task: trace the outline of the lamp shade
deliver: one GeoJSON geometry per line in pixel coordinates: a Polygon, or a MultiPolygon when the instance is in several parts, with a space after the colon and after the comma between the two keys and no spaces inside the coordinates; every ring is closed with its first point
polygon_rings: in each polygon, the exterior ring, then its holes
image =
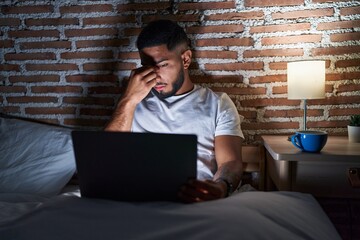
{"type": "Polygon", "coordinates": [[[311,61],[305,61],[291,62],[287,63],[287,75],[288,95],[288,99],[320,99],[325,97],[325,61],[317,60],[313,60],[311,61]]]}

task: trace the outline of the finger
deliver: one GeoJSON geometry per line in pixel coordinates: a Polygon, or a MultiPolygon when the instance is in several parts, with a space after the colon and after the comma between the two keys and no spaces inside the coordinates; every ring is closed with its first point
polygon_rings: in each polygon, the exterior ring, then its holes
{"type": "Polygon", "coordinates": [[[193,203],[200,202],[202,201],[198,198],[195,198],[185,195],[181,192],[178,193],[178,198],[181,202],[188,203],[193,203]]]}
{"type": "Polygon", "coordinates": [[[192,199],[195,201],[205,201],[212,200],[218,198],[218,196],[210,192],[206,187],[202,188],[194,187],[194,185],[190,185],[186,184],[181,187],[181,193],[188,198],[192,199]]]}
{"type": "Polygon", "coordinates": [[[144,81],[147,83],[148,83],[154,80],[156,81],[158,77],[158,75],[154,72],[150,72],[150,73],[146,75],[141,79],[144,81]]]}
{"type": "Polygon", "coordinates": [[[154,67],[150,67],[146,66],[148,67],[141,67],[135,70],[135,73],[138,75],[142,78],[143,78],[147,75],[151,73],[155,73],[155,69],[154,67]]]}
{"type": "Polygon", "coordinates": [[[190,185],[194,188],[199,189],[203,189],[207,191],[209,193],[206,193],[217,197],[222,193],[221,191],[215,182],[209,180],[203,181],[195,180],[191,180],[187,183],[190,185]]]}

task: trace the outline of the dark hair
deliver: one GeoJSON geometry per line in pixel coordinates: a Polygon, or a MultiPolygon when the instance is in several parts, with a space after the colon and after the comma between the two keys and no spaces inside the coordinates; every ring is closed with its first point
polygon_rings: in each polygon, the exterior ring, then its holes
{"type": "Polygon", "coordinates": [[[172,51],[173,49],[181,44],[185,44],[188,46],[190,45],[190,41],[187,36],[183,28],[176,23],[172,21],[168,20],[157,20],[148,24],[141,32],[138,37],[137,42],[137,48],[140,50],[147,47],[151,47],[166,44],[168,50],[172,51]]]}

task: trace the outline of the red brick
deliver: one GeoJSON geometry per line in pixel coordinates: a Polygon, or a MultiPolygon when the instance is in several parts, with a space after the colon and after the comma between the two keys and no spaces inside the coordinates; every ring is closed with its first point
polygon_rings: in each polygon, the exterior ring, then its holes
{"type": "Polygon", "coordinates": [[[275,86],[273,87],[272,88],[272,93],[275,94],[283,94],[287,93],[287,86],[275,86]]]}
{"type": "MultiPolygon", "coordinates": [[[[264,114],[264,117],[267,118],[276,118],[274,117],[282,118],[301,117],[303,117],[304,113],[304,111],[302,110],[266,110],[264,114]]],[[[307,116],[312,116],[316,117],[319,116],[323,116],[324,112],[324,110],[322,109],[308,109],[307,112],[307,116]]]]}
{"type": "Polygon", "coordinates": [[[0,92],[3,93],[26,93],[27,90],[26,87],[22,86],[0,86],[0,92]]]}
{"type": "Polygon", "coordinates": [[[44,60],[52,60],[56,59],[56,57],[55,53],[47,53],[43,52],[45,53],[11,53],[5,54],[5,60],[44,60]]]}
{"type": "Polygon", "coordinates": [[[129,39],[102,39],[100,40],[82,40],[76,41],[76,47],[79,48],[102,47],[117,47],[126,45],[130,44],[129,39]]]}
{"type": "Polygon", "coordinates": [[[204,64],[206,70],[211,71],[227,71],[246,70],[263,70],[264,65],[263,62],[237,62],[235,63],[226,63],[220,64],[222,63],[212,64],[204,64]]]}
{"type": "Polygon", "coordinates": [[[278,13],[275,13],[271,14],[272,18],[275,19],[294,19],[307,18],[316,17],[333,16],[334,12],[335,11],[331,8],[327,8],[329,9],[324,9],[306,10],[290,11],[278,13]]]}
{"type": "Polygon", "coordinates": [[[94,108],[81,108],[80,111],[80,115],[98,116],[111,116],[113,111],[112,109],[106,109],[100,108],[102,109],[94,108]]]}
{"type": "MultiPolygon", "coordinates": [[[[1,113],[12,114],[20,113],[20,107],[16,106],[3,106],[5,107],[0,106],[0,111],[1,113]]],[[[2,98],[0,95],[0,102],[2,102],[2,98]]]]}
{"type": "Polygon", "coordinates": [[[77,119],[64,119],[64,123],[65,125],[76,126],[83,126],[100,127],[105,126],[105,125],[107,122],[107,120],[95,119],[85,119],[79,118],[77,119]]]}
{"type": "Polygon", "coordinates": [[[28,26],[51,26],[68,25],[77,25],[79,24],[79,20],[76,18],[42,18],[40,19],[27,19],[25,20],[25,24],[28,26]]]}
{"type": "Polygon", "coordinates": [[[318,30],[327,30],[344,29],[348,29],[346,28],[352,29],[356,27],[360,27],[360,20],[348,20],[350,21],[343,20],[345,21],[329,22],[319,23],[317,29],[318,30]]]}
{"type": "Polygon", "coordinates": [[[76,108],[72,107],[27,107],[25,108],[25,112],[26,114],[35,115],[44,115],[61,114],[75,114],[76,112],[76,108]]]}
{"type": "Polygon", "coordinates": [[[330,109],[329,112],[329,117],[334,116],[347,116],[360,114],[360,108],[344,108],[340,109],[330,109]]]}
{"type": "Polygon", "coordinates": [[[353,1],[351,0],[312,0],[312,2],[317,3],[321,3],[336,2],[342,2],[353,1]]]}
{"type": "Polygon", "coordinates": [[[237,59],[237,52],[235,51],[216,51],[206,50],[202,51],[201,50],[197,51],[194,51],[193,53],[193,57],[197,59],[200,58],[210,58],[227,59],[237,59]]]}
{"type": "Polygon", "coordinates": [[[245,50],[243,54],[244,58],[264,57],[274,57],[293,56],[303,56],[304,52],[304,50],[302,49],[265,49],[263,50],[245,50]]]}
{"type": "Polygon", "coordinates": [[[13,48],[14,46],[14,41],[12,40],[0,40],[0,48],[13,48]]]}
{"type": "Polygon", "coordinates": [[[357,7],[350,7],[344,8],[340,8],[340,15],[342,16],[355,15],[360,13],[360,6],[355,6],[357,7]]]}
{"type": "Polygon", "coordinates": [[[194,14],[190,15],[186,14],[179,14],[175,15],[171,14],[172,15],[143,15],[142,17],[143,21],[141,22],[145,23],[149,23],[149,22],[161,19],[165,19],[177,22],[179,23],[184,22],[200,22],[200,20],[201,16],[198,14],[194,14]]]}
{"type": "Polygon", "coordinates": [[[19,26],[21,22],[19,18],[0,18],[0,26],[19,26]]]}
{"type": "Polygon", "coordinates": [[[335,67],[338,68],[355,67],[360,66],[360,60],[359,58],[357,59],[351,59],[343,60],[339,60],[335,62],[335,67]]]}
{"type": "Polygon", "coordinates": [[[257,111],[254,111],[249,110],[245,111],[239,111],[239,115],[243,116],[245,119],[250,120],[255,120],[257,116],[257,111]]]}
{"type": "Polygon", "coordinates": [[[289,100],[285,98],[275,98],[271,99],[267,98],[266,99],[262,98],[259,98],[257,99],[242,100],[241,102],[241,106],[244,107],[254,107],[259,108],[257,107],[276,106],[296,106],[300,104],[300,100],[289,100]]]}
{"type": "Polygon", "coordinates": [[[34,93],[81,93],[83,92],[83,88],[80,86],[35,86],[31,87],[31,92],[34,93]]]}
{"type": "Polygon", "coordinates": [[[143,28],[125,28],[124,31],[124,35],[127,36],[138,36],[140,33],[142,29],[143,28]]]}
{"type": "Polygon", "coordinates": [[[208,15],[204,16],[204,20],[207,21],[213,21],[222,20],[226,21],[233,20],[240,20],[259,19],[264,19],[264,13],[261,11],[251,11],[247,12],[235,12],[219,14],[208,15]]]}
{"type": "Polygon", "coordinates": [[[221,9],[235,9],[236,7],[235,1],[233,0],[232,1],[220,2],[209,2],[191,3],[184,3],[180,2],[178,6],[178,10],[180,11],[193,10],[202,10],[221,9]]]}
{"type": "Polygon", "coordinates": [[[209,46],[252,46],[253,44],[253,39],[251,38],[215,38],[211,39],[200,39],[196,41],[196,46],[200,47],[209,46]]]}
{"type": "Polygon", "coordinates": [[[198,34],[211,33],[220,32],[224,33],[233,32],[243,32],[244,28],[242,24],[227,24],[225,25],[220,25],[202,26],[195,26],[186,28],[186,32],[190,34],[198,34]]]}
{"type": "Polygon", "coordinates": [[[66,6],[60,7],[60,12],[61,14],[74,13],[79,13],[98,12],[112,12],[113,10],[113,9],[112,5],[108,4],[95,4],[93,5],[84,5],[70,6],[66,6]]]}
{"type": "Polygon", "coordinates": [[[340,85],[339,86],[337,90],[338,94],[340,92],[347,92],[360,91],[360,84],[355,84],[356,83],[352,84],[340,85]]]}
{"type": "Polygon", "coordinates": [[[346,127],[348,125],[348,121],[337,121],[334,120],[330,121],[307,121],[307,127],[310,128],[317,128],[321,127],[326,128],[333,128],[346,127]]]}
{"type": "Polygon", "coordinates": [[[240,75],[191,75],[191,80],[195,83],[242,83],[243,81],[243,77],[240,75]]]}
{"type": "Polygon", "coordinates": [[[80,105],[84,104],[85,105],[96,105],[113,106],[114,104],[114,100],[113,98],[97,97],[64,97],[63,99],[63,103],[73,104],[80,105]]]}
{"type": "Polygon", "coordinates": [[[330,56],[337,55],[342,55],[347,54],[360,53],[360,46],[340,46],[338,47],[319,48],[313,49],[312,48],[311,52],[313,56],[332,55],[330,56]]]}
{"type": "Polygon", "coordinates": [[[93,28],[89,29],[71,29],[65,30],[65,33],[66,37],[71,37],[90,36],[98,36],[96,35],[103,36],[116,36],[118,33],[118,29],[114,28],[93,28]]]}
{"type": "Polygon", "coordinates": [[[360,102],[360,96],[338,96],[334,97],[322,99],[312,100],[307,100],[307,103],[310,105],[332,105],[351,104],[359,104],[360,102]]]}
{"type": "Polygon", "coordinates": [[[58,98],[57,97],[39,96],[22,96],[20,97],[7,97],[7,101],[10,103],[56,103],[58,102],[58,98]]]}
{"type": "Polygon", "coordinates": [[[272,70],[286,70],[287,68],[287,62],[270,62],[269,64],[269,68],[272,70]]]}
{"type": "Polygon", "coordinates": [[[360,40],[360,32],[355,32],[351,33],[346,33],[332,34],[330,35],[330,39],[332,42],[349,41],[353,41],[360,40]]]}
{"type": "Polygon", "coordinates": [[[13,83],[26,82],[24,83],[41,82],[59,82],[60,80],[60,76],[56,75],[33,75],[29,76],[10,76],[9,78],[9,82],[13,83]]]}
{"type": "Polygon", "coordinates": [[[65,71],[74,70],[78,70],[78,68],[76,64],[26,64],[26,70],[31,71],[65,71]]]}
{"type": "MultiPolygon", "coordinates": [[[[287,68],[287,62],[272,62],[270,63],[269,64],[269,68],[272,70],[286,70],[287,68]]],[[[325,60],[325,67],[328,68],[329,68],[331,63],[330,60],[325,60]]]]}
{"type": "Polygon", "coordinates": [[[71,76],[66,76],[66,82],[76,82],[74,83],[81,82],[117,82],[118,80],[117,76],[113,75],[69,75],[71,76]]]}
{"type": "Polygon", "coordinates": [[[49,13],[53,12],[53,7],[48,5],[37,5],[35,6],[14,6],[2,7],[1,12],[4,14],[28,14],[45,13],[49,13]]]}
{"type": "Polygon", "coordinates": [[[216,92],[224,92],[228,94],[235,95],[262,95],[266,93],[266,88],[262,87],[242,87],[244,88],[236,87],[211,87],[212,90],[216,92]]]}
{"type": "MultiPolygon", "coordinates": [[[[274,86],[272,89],[273,94],[286,94],[287,92],[287,86],[274,86]]],[[[325,85],[325,92],[332,93],[333,89],[333,85],[325,85]]]]}
{"type": "Polygon", "coordinates": [[[258,7],[275,6],[289,6],[298,5],[302,5],[304,4],[304,0],[245,0],[244,2],[244,6],[247,7],[258,7]]]}
{"type": "Polygon", "coordinates": [[[311,42],[309,43],[316,42],[321,42],[322,36],[323,35],[317,35],[311,34],[313,35],[303,35],[293,36],[273,37],[266,37],[261,39],[262,46],[263,45],[268,45],[287,44],[291,44],[305,42],[311,42]]]}
{"type": "Polygon", "coordinates": [[[100,86],[96,87],[89,87],[88,89],[88,93],[91,94],[118,94],[122,93],[124,89],[122,87],[108,86],[100,86]]]}
{"type": "Polygon", "coordinates": [[[59,37],[60,35],[58,30],[16,30],[14,31],[9,31],[9,37],[14,38],[22,38],[39,37],[59,37]]]}
{"type": "Polygon", "coordinates": [[[156,10],[164,10],[172,6],[170,2],[157,2],[155,3],[135,3],[119,4],[117,7],[117,11],[121,13],[128,11],[148,11],[149,9],[156,10]]]}
{"type": "Polygon", "coordinates": [[[83,69],[86,71],[95,71],[114,70],[131,70],[137,67],[135,63],[121,62],[122,63],[109,62],[104,62],[102,63],[89,63],[83,64],[83,69]]]}
{"type": "Polygon", "coordinates": [[[119,52],[118,57],[116,58],[121,59],[140,59],[139,53],[137,51],[135,52],[119,52]]]}
{"type": "Polygon", "coordinates": [[[270,75],[262,76],[250,77],[249,80],[250,84],[266,83],[279,82],[286,82],[287,80],[287,76],[286,74],[283,74],[279,75],[270,75]]]}
{"type": "Polygon", "coordinates": [[[106,59],[113,58],[113,52],[111,51],[79,51],[75,52],[69,52],[61,53],[61,58],[64,59],[80,59],[84,58],[87,59],[91,58],[98,59],[106,59]]]}
{"type": "Polygon", "coordinates": [[[250,28],[250,33],[257,33],[276,32],[295,31],[305,31],[310,30],[311,24],[309,23],[298,23],[294,24],[281,24],[275,25],[259,26],[255,26],[250,28]]]}
{"type": "Polygon", "coordinates": [[[71,47],[71,42],[69,41],[47,41],[43,42],[26,42],[20,43],[20,48],[23,49],[39,49],[50,48],[54,48],[58,49],[59,48],[70,49],[71,47]]]}
{"type": "Polygon", "coordinates": [[[19,65],[15,64],[0,64],[0,71],[18,71],[16,72],[20,71],[20,69],[19,65]]]}
{"type": "Polygon", "coordinates": [[[356,79],[360,79],[360,72],[344,72],[342,73],[330,73],[326,74],[326,80],[329,81],[349,80],[356,79]]]}
{"type": "Polygon", "coordinates": [[[136,22],[135,15],[131,15],[129,16],[107,16],[101,17],[85,18],[83,19],[83,23],[85,26],[88,25],[99,25],[108,24],[113,25],[121,23],[134,23],[136,22]]]}

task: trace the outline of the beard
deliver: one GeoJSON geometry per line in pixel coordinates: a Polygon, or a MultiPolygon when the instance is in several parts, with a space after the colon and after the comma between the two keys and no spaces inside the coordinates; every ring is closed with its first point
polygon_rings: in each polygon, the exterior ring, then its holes
{"type": "Polygon", "coordinates": [[[175,95],[177,91],[181,88],[184,82],[184,74],[183,69],[180,69],[177,80],[172,84],[172,90],[169,92],[159,92],[154,89],[152,89],[153,92],[158,98],[163,99],[170,97],[175,95]]]}

